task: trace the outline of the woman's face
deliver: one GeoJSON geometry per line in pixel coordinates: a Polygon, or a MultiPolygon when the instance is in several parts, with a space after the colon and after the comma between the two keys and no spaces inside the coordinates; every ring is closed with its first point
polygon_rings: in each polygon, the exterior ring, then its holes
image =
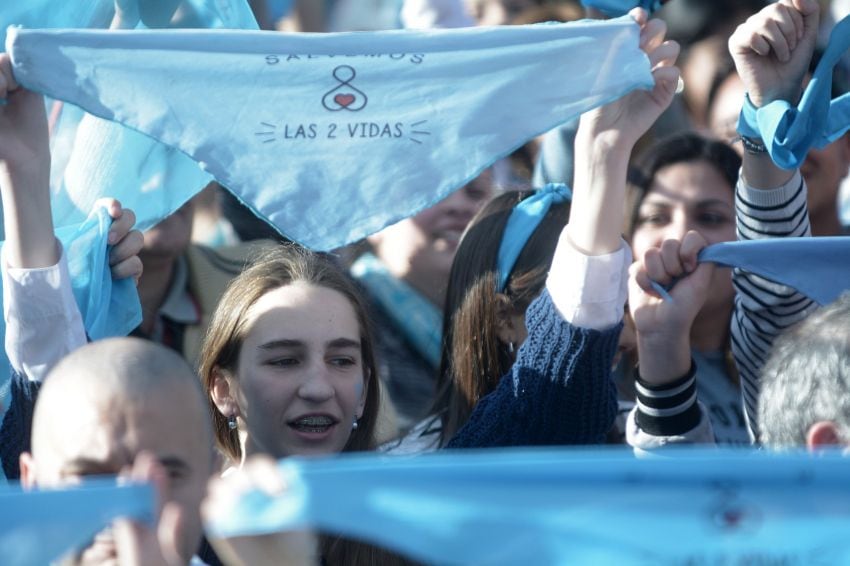
{"type": "MultiPolygon", "coordinates": [[[[690,229],[699,232],[709,244],[735,240],[735,215],[733,189],[719,171],[705,160],[672,164],[658,170],[649,191],[640,205],[637,221],[632,239],[632,248],[635,259],[642,258],[648,249],[659,246],[666,239],[681,239],[690,229]]],[[[733,294],[729,269],[716,269],[712,283],[712,293],[706,304],[716,305],[721,302],[731,302],[733,294]]]]}
{"type": "Polygon", "coordinates": [[[267,292],[247,312],[249,330],[240,352],[234,384],[239,414],[247,431],[246,453],[261,452],[277,457],[335,453],[341,451],[349,440],[355,420],[361,417],[366,398],[366,383],[361,347],[360,329],[354,309],[346,297],[337,291],[303,282],[296,283],[267,292]]]}

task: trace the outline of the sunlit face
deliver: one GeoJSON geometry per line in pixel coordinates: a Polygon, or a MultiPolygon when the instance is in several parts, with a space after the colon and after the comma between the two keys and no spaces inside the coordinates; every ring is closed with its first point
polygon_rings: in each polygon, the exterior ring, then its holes
{"type": "MultiPolygon", "coordinates": [[[[204,416],[198,410],[195,420],[188,416],[187,406],[197,405],[196,392],[184,385],[130,401],[125,398],[101,398],[94,402],[98,392],[68,392],[68,406],[74,407],[72,418],[57,419],[56,424],[51,424],[34,445],[34,478],[30,478],[39,489],[77,484],[86,476],[126,474],[140,451],[148,451],[158,458],[167,473],[168,481],[163,495],[165,500],[177,504],[180,509],[180,526],[177,544],[181,556],[187,560],[196,552],[201,539],[200,503],[205,493],[212,466],[210,447],[201,440],[209,434],[205,429],[204,416]]],[[[95,536],[94,543],[83,551],[78,558],[79,564],[110,564],[117,559],[115,544],[109,529],[95,536]]]]}
{"type": "Polygon", "coordinates": [[[488,170],[467,185],[432,207],[387,228],[370,238],[377,255],[393,274],[404,279],[425,294],[434,289],[444,287],[448,278],[453,260],[462,234],[473,217],[493,195],[492,173],[488,170]]]}
{"type": "MultiPolygon", "coordinates": [[[[735,214],[733,189],[719,171],[705,160],[673,164],[659,169],[647,194],[640,205],[637,222],[632,239],[633,254],[636,259],[642,258],[648,249],[660,246],[664,240],[671,239],[681,240],[688,231],[694,230],[700,233],[709,244],[735,240],[735,214]]],[[[712,293],[706,304],[716,305],[720,302],[727,303],[732,300],[733,292],[729,269],[716,269],[712,283],[712,293]]]]}
{"type": "Polygon", "coordinates": [[[343,449],[350,437],[354,421],[362,416],[366,395],[366,379],[362,354],[360,329],[354,309],[348,299],[339,292],[302,281],[272,290],[261,297],[248,311],[249,330],[241,349],[233,383],[241,422],[247,432],[246,455],[258,452],[278,457],[337,453],[343,449]]]}

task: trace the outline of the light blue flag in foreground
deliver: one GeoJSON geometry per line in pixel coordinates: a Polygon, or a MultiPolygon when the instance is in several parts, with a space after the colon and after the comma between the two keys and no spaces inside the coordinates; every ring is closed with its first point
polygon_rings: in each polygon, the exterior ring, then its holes
{"type": "MultiPolygon", "coordinates": [[[[17,79],[27,87],[73,103],[94,114],[128,125],[190,155],[257,213],[271,222],[285,235],[314,249],[328,250],[358,240],[439,201],[524,142],[596,106],[613,100],[635,88],[653,86],[648,59],[638,46],[639,29],[629,17],[611,21],[453,30],[328,34],[290,34],[232,31],[109,32],[12,30],[7,41],[17,79]]],[[[141,219],[151,215],[143,200],[134,204],[141,219]]],[[[182,187],[190,195],[198,187],[182,187]]]]}
{"type": "Polygon", "coordinates": [[[557,450],[482,451],[471,453],[449,452],[404,459],[376,455],[282,461],[279,469],[289,489],[283,496],[272,498],[256,491],[245,494],[228,517],[206,529],[212,537],[258,534],[309,527],[377,543],[423,561],[441,564],[625,564],[846,564],[850,558],[850,488],[850,461],[836,453],[812,458],[803,453],[778,455],[755,451],[671,450],[662,458],[636,459],[624,449],[589,451],[557,450]]]}
{"type": "Polygon", "coordinates": [[[18,485],[0,486],[0,562],[6,566],[48,565],[68,552],[84,546],[100,531],[109,525],[115,518],[126,517],[149,523],[153,521],[155,510],[155,495],[151,485],[133,485],[117,486],[114,480],[89,480],[79,487],[57,490],[25,491],[18,485]]]}
{"type": "Polygon", "coordinates": [[[850,237],[818,237],[814,238],[784,238],[727,242],[712,245],[705,248],[699,255],[699,261],[708,261],[728,267],[737,267],[777,283],[788,286],[822,305],[831,303],[850,287],[850,237]]]}
{"type": "Polygon", "coordinates": [[[786,101],[778,100],[756,109],[747,97],[738,122],[738,132],[744,136],[762,139],[773,161],[779,166],[786,169],[794,169],[800,166],[811,148],[821,148],[836,140],[850,129],[850,92],[830,101],[833,69],[843,55],[850,47],[850,15],[835,25],[831,33],[828,46],[801,98],[799,105],[795,108],[786,101]]]}

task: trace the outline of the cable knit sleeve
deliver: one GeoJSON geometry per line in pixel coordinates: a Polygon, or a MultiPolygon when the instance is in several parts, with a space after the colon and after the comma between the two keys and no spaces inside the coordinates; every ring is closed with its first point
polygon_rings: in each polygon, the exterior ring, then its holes
{"type": "Polygon", "coordinates": [[[480,400],[469,420],[448,443],[448,448],[465,448],[602,443],[613,424],[617,409],[616,389],[610,377],[610,370],[617,347],[622,323],[601,331],[573,326],[560,316],[548,292],[544,291],[528,308],[526,319],[528,337],[519,350],[511,372],[503,377],[495,391],[480,400]]]}

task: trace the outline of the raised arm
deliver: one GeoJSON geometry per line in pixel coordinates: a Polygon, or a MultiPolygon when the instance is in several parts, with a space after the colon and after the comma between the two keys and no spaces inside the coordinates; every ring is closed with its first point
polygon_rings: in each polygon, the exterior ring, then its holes
{"type": "MultiPolygon", "coordinates": [[[[818,3],[814,0],[783,0],[768,6],[739,26],[729,41],[729,48],[753,106],[761,107],[775,100],[784,100],[796,105],[801,92],[804,76],[812,56],[818,28],[818,3]]],[[[775,337],[784,330],[807,316],[816,306],[812,301],[793,290],[736,269],[732,274],[737,295],[731,328],[733,354],[741,376],[745,410],[752,436],[758,437],[757,408],[759,389],[759,375],[775,337]]],[[[743,240],[779,237],[810,236],[805,184],[799,172],[784,170],[776,166],[767,153],[759,150],[760,140],[746,140],[742,171],[736,191],[737,227],[738,238],[743,240]]]]}
{"type": "Polygon", "coordinates": [[[657,448],[667,444],[689,442],[712,443],[714,438],[709,419],[702,412],[696,398],[696,368],[691,357],[691,328],[709,293],[711,278],[715,268],[712,263],[697,263],[698,254],[706,245],[705,239],[697,231],[688,231],[681,241],[666,239],[659,248],[650,248],[630,268],[629,303],[635,326],[640,365],[636,384],[637,404],[629,416],[626,432],[627,440],[637,450],[657,448]],[[654,285],[671,286],[668,297],[661,297],[654,285]]]}
{"type": "MultiPolygon", "coordinates": [[[[14,78],[8,54],[0,54],[0,120],[0,195],[2,199],[6,238],[0,259],[3,282],[3,306],[6,325],[5,349],[15,375],[11,377],[11,402],[0,435],[0,454],[7,477],[18,477],[17,456],[29,443],[29,429],[39,384],[60,359],[86,342],[85,329],[71,289],[70,277],[61,246],[55,238],[51,214],[49,181],[50,159],[47,121],[43,97],[18,86],[14,78]]],[[[137,256],[142,244],[141,234],[131,230],[134,219],[132,212],[123,210],[115,200],[101,201],[115,220],[108,237],[114,245],[110,257],[113,273],[117,278],[136,277],[141,273],[141,264],[137,256]]]]}
{"type": "MultiPolygon", "coordinates": [[[[70,281],[61,246],[55,238],[51,212],[49,180],[51,163],[44,98],[19,86],[15,81],[8,56],[0,53],[0,98],[7,101],[0,109],[0,194],[2,198],[5,229],[2,264],[4,286],[4,317],[6,321],[6,350],[14,370],[38,382],[60,358],[86,342],[85,330],[71,290],[70,281]]],[[[139,278],[142,264],[137,256],[143,242],[142,234],[132,229],[136,216],[113,199],[101,199],[95,206],[106,208],[113,220],[108,238],[113,247],[109,254],[114,278],[139,278]]]]}
{"type": "Polygon", "coordinates": [[[468,422],[449,443],[449,447],[469,447],[544,444],[602,443],[615,418],[617,402],[610,372],[619,337],[625,299],[626,272],[631,256],[620,235],[625,197],[627,164],[634,144],[671,102],[678,80],[678,70],[673,64],[680,48],[673,42],[664,42],[665,25],[660,21],[647,22],[645,12],[638,10],[631,13],[641,27],[641,45],[651,62],[656,85],[652,91],[635,91],[617,101],[583,116],[576,142],[576,172],[569,226],[562,231],[544,293],[529,307],[526,317],[528,337],[519,351],[510,374],[502,379],[496,391],[480,400],[468,422]]]}

